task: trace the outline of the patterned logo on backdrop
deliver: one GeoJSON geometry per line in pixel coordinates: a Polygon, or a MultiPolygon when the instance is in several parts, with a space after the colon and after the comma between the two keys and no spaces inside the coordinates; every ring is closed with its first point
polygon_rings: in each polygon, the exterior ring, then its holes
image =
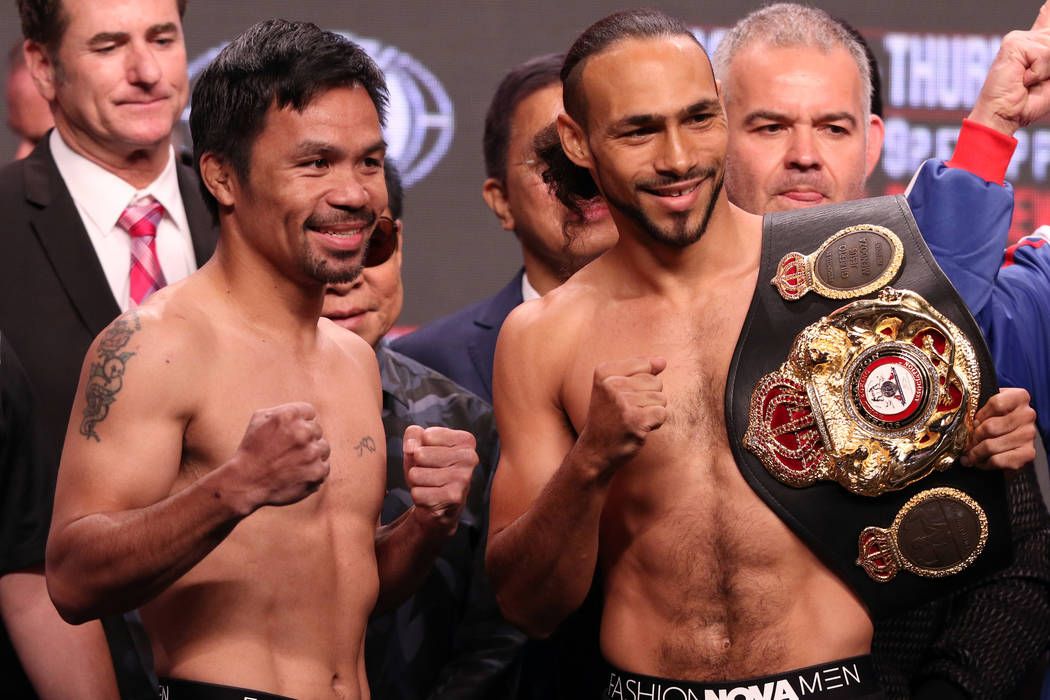
{"type": "MultiPolygon", "coordinates": [[[[412,56],[391,45],[385,45],[376,39],[361,37],[345,31],[336,31],[362,47],[376,62],[385,75],[390,95],[390,106],[384,136],[388,143],[388,154],[398,165],[406,188],[413,185],[430,173],[446,154],[452,142],[454,131],[454,113],[452,101],[441,83],[434,74],[412,56]]],[[[190,62],[188,68],[192,82],[226,45],[225,43],[206,50],[190,62]]],[[[188,124],[191,105],[188,105],[182,116],[180,145],[191,149],[188,124]]]]}

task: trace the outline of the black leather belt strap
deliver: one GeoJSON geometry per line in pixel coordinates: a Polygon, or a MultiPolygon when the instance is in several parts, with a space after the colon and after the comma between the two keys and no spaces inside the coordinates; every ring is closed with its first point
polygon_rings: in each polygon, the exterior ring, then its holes
{"type": "MultiPolygon", "coordinates": [[[[812,291],[787,301],[770,282],[778,273],[778,263],[790,252],[812,253],[839,231],[862,224],[882,226],[894,232],[903,245],[903,261],[895,278],[886,282],[890,287],[917,292],[964,333],[974,346],[982,370],[980,406],[997,391],[994,368],[978,326],[932,256],[921,237],[905,198],[899,195],[767,215],[764,220],[761,265],[757,286],[732,361],[726,385],[726,423],[734,455],[745,479],[769,507],[864,601],[875,619],[952,592],[1008,562],[1011,538],[1002,473],[955,465],[946,471],[933,473],[904,488],[875,497],[853,494],[835,482],[823,481],[804,487],[790,486],[771,476],[757,456],[743,446],[752,392],[764,376],[780,368],[799,331],[852,301],[825,297],[812,291]],[[961,572],[939,578],[927,578],[903,570],[889,581],[875,581],[857,563],[859,534],[868,527],[888,528],[907,501],[921,492],[937,487],[953,487],[974,499],[988,517],[988,540],[981,554],[961,572]]],[[[858,298],[871,299],[879,294],[878,288],[858,298]]]]}

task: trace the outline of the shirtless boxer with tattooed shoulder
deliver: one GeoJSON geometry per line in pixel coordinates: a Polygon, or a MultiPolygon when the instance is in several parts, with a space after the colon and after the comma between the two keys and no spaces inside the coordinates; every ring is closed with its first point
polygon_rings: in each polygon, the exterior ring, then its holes
{"type": "Polygon", "coordinates": [[[213,260],[183,283],[165,288],[104,330],[88,353],[66,441],[48,550],[47,577],[52,598],[65,619],[75,622],[139,606],[152,643],[165,697],[367,698],[363,659],[365,623],[376,604],[397,603],[420,580],[444,540],[454,531],[476,459],[473,437],[464,432],[412,426],[405,432],[405,471],[415,506],[393,524],[376,531],[386,474],[379,377],[375,356],[367,343],[320,317],[325,285],[357,277],[377,216],[385,208],[383,119],[387,93],[381,72],[357,45],[312,25],[269,20],[251,28],[223,51],[196,82],[191,123],[199,170],[223,230],[213,260]]]}

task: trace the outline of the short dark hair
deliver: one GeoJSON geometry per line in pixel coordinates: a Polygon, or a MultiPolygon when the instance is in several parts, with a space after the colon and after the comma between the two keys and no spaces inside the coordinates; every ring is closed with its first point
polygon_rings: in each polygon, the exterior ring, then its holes
{"type": "Polygon", "coordinates": [[[566,111],[572,119],[582,126],[586,116],[586,107],[581,86],[581,78],[584,66],[588,59],[622,40],[632,38],[652,38],[686,36],[703,49],[696,37],[682,21],[655,9],[639,9],[614,13],[593,24],[578,37],[566,55],[560,74],[563,85],[563,100],[566,111]]]}
{"type": "Polygon", "coordinates": [[[513,115],[519,104],[533,94],[552,85],[559,84],[564,54],[557,53],[535,57],[511,69],[500,82],[490,104],[485,118],[483,142],[486,176],[502,181],[506,178],[508,153],[513,115]]]}
{"type": "MultiPolygon", "coordinates": [[[[62,0],[17,0],[23,36],[45,47],[50,54],[54,55],[61,42],[63,36],[68,25],[68,17],[63,10],[62,0]]],[[[176,0],[180,17],[184,16],[187,0],[176,0]]]]}
{"type": "Polygon", "coordinates": [[[403,186],[401,174],[395,162],[390,158],[386,158],[384,162],[384,176],[388,197],[388,206],[391,216],[394,220],[398,220],[402,218],[403,208],[403,186]]]}
{"type": "MultiPolygon", "coordinates": [[[[279,109],[290,107],[301,112],[315,98],[333,88],[359,86],[366,89],[376,109],[381,124],[385,122],[388,93],[382,72],[361,47],[339,34],[322,30],[312,23],[267,19],[252,26],[224,48],[200,75],[193,90],[190,124],[197,173],[203,153],[210,152],[229,164],[241,180],[248,178],[252,146],[265,125],[268,110],[273,106],[279,109]]],[[[217,216],[218,204],[202,182],[202,191],[210,210],[217,216]]]]}

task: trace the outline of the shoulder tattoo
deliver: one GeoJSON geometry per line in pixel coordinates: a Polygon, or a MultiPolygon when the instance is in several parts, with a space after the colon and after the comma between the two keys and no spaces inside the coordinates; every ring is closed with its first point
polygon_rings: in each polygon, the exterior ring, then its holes
{"type": "Polygon", "coordinates": [[[95,426],[106,418],[110,406],[123,386],[123,378],[127,361],[136,354],[130,351],[122,351],[129,341],[132,335],[141,328],[137,313],[133,312],[119,318],[104,331],[98,343],[98,360],[92,363],[85,391],[86,404],[80,429],[80,433],[89,439],[100,441],[100,437],[95,430],[95,426]]]}

